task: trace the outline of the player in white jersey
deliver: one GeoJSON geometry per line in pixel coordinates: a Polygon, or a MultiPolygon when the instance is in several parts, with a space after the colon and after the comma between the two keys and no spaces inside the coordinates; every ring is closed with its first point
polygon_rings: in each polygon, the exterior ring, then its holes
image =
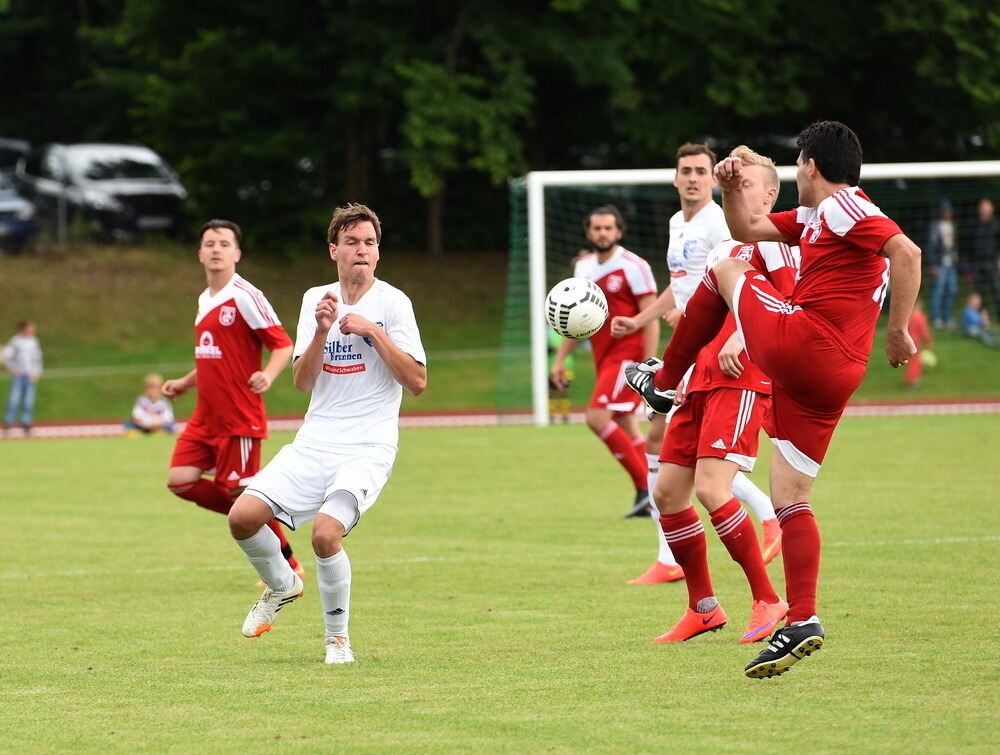
{"type": "Polygon", "coordinates": [[[314,519],[312,539],[317,565],[317,578],[325,624],[326,663],[347,663],[355,660],[348,633],[352,568],[341,542],[374,503],[389,478],[397,451],[399,410],[404,387],[416,396],[426,388],[426,358],[410,301],[403,292],[373,277],[379,258],[380,225],[376,214],[363,205],[351,204],[334,211],[328,234],[329,252],[338,269],[338,282],[310,289],[304,294],[294,351],[293,375],[296,388],[313,392],[305,419],[294,441],[282,449],[239,498],[229,515],[230,530],[267,587],[244,621],[243,635],[254,638],[269,630],[279,609],[302,594],[303,583],[281,557],[277,540],[265,524],[275,517],[294,529],[314,519]]]}
{"type": "MultiPolygon", "coordinates": [[[[688,300],[701,281],[705,271],[709,253],[722,242],[730,238],[722,208],[711,198],[716,182],[713,173],[716,156],[706,144],[685,143],[678,148],[674,185],[678,191],[682,208],[670,218],[667,263],[670,273],[670,283],[651,305],[633,318],[612,318],[612,335],[621,337],[662,316],[672,328],[676,325],[688,300]]],[[[764,532],[764,556],[766,561],[773,559],[780,550],[780,530],[769,497],[741,472],[733,482],[734,495],[748,504],[761,521],[764,532]]],[[[672,554],[661,529],[658,509],[654,506],[650,512],[657,533],[658,545],[658,558],[648,570],[628,584],[652,584],[682,579],[683,573],[672,554]]],[[[659,459],[665,423],[653,417],[646,447],[650,478],[649,489],[653,491],[660,464],[659,459]]]]}

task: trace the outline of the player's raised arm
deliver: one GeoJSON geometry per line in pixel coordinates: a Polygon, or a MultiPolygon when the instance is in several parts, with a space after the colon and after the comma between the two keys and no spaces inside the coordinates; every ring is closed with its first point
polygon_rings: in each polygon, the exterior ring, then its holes
{"type": "MultiPolygon", "coordinates": [[[[644,307],[639,313],[632,317],[616,316],[611,319],[611,333],[614,338],[621,338],[647,326],[661,317],[665,317],[677,309],[676,302],[672,289],[668,286],[661,294],[644,307]]],[[[670,323],[668,318],[668,324],[672,325],[677,322],[670,323]]]]}
{"type": "Polygon", "coordinates": [[[427,374],[425,365],[419,362],[410,354],[402,350],[383,329],[357,313],[349,313],[340,320],[340,333],[358,335],[369,340],[398,383],[415,396],[420,395],[427,386],[427,374]]]}
{"type": "Polygon", "coordinates": [[[723,193],[723,207],[727,225],[733,238],[744,242],[767,241],[786,241],[785,237],[781,234],[766,214],[756,214],[749,205],[742,191],[743,177],[743,167],[739,157],[730,157],[722,160],[715,166],[715,175],[723,193]]]}
{"type": "MultiPolygon", "coordinates": [[[[327,335],[330,329],[337,319],[338,311],[338,298],[332,291],[327,291],[316,305],[313,315],[316,325],[311,339],[305,350],[293,363],[293,382],[300,391],[307,392],[312,390],[323,365],[327,335]]],[[[299,317],[301,322],[306,313],[299,317]]]]}
{"type": "Polygon", "coordinates": [[[920,286],[921,274],[920,268],[921,250],[904,234],[899,233],[889,238],[881,252],[889,261],[889,281],[892,294],[890,301],[886,345],[886,353],[887,359],[892,367],[898,367],[907,362],[917,351],[907,327],[920,286]]]}

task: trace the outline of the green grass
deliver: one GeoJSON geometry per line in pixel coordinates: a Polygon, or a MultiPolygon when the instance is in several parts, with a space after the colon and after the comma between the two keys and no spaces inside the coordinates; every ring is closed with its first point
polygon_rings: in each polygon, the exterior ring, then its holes
{"type": "MultiPolygon", "coordinates": [[[[192,249],[168,245],[141,249],[119,246],[81,246],[65,252],[48,251],[36,256],[0,257],[0,327],[26,317],[36,319],[49,370],[38,387],[37,421],[119,419],[129,413],[144,373],[155,367],[169,378],[185,374],[193,365],[191,338],[197,297],[204,286],[203,272],[192,249]]],[[[528,358],[503,357],[523,362],[523,369],[500,371],[500,344],[507,258],[503,254],[483,253],[452,256],[435,263],[420,255],[384,250],[378,275],[403,288],[412,298],[429,360],[429,386],[422,397],[404,399],[405,411],[490,410],[498,407],[498,374],[521,376],[520,385],[505,386],[503,408],[526,409],[530,402],[528,358]]],[[[883,400],[1000,396],[1000,352],[951,332],[935,334],[940,367],[926,371],[920,391],[906,389],[901,371],[891,369],[884,360],[881,334],[876,340],[868,375],[855,400],[883,400]]],[[[267,293],[287,329],[294,335],[303,290],[331,279],[335,269],[320,247],[291,260],[247,252],[238,270],[267,293]]],[[[271,415],[301,415],[309,400],[295,389],[286,370],[266,396],[271,415]]],[[[585,407],[594,378],[590,353],[581,353],[577,360],[578,379],[572,394],[575,406],[585,407]]],[[[182,398],[175,409],[179,417],[190,415],[194,395],[182,398]]],[[[0,373],[0,400],[6,397],[10,378],[0,373]]]]}
{"type": "MultiPolygon", "coordinates": [[[[626,477],[584,427],[403,430],[395,477],[347,544],[354,570],[352,634],[359,663],[346,668],[323,667],[321,615],[310,562],[306,597],[281,613],[273,632],[253,642],[240,637],[240,622],[256,597],[255,576],[227,535],[223,519],[172,498],[162,486],[171,446],[170,438],[3,442],[0,478],[8,502],[2,579],[8,590],[0,687],[0,729],[6,751],[350,751],[651,752],[796,750],[934,752],[991,751],[1000,735],[994,697],[999,682],[995,630],[1000,614],[1000,517],[995,504],[1000,444],[996,417],[847,418],[839,430],[812,499],[825,539],[820,604],[829,639],[822,652],[776,680],[746,680],[741,668],[758,649],[736,644],[748,616],[749,596],[740,574],[711,533],[709,539],[716,589],[732,621],[724,630],[677,646],[655,646],[649,641],[676,620],[684,606],[684,584],[638,587],[623,584],[648,566],[655,545],[649,521],[617,519],[630,500],[626,477]]],[[[298,553],[309,552],[305,531],[291,534],[298,553]]],[[[288,435],[265,444],[271,456],[288,435]]],[[[782,585],[780,563],[770,573],[782,585]]]]}

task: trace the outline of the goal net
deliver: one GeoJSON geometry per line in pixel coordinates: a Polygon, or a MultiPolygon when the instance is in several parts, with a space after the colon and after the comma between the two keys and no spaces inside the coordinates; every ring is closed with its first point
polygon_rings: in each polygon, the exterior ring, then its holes
{"type": "MultiPolygon", "coordinates": [[[[962,333],[962,316],[971,292],[979,293],[992,320],[994,334],[1000,341],[1000,268],[1000,233],[995,233],[992,252],[984,251],[989,225],[979,218],[988,199],[1000,215],[1000,161],[973,162],[876,164],[862,166],[862,188],[925,252],[921,298],[930,321],[934,304],[945,328],[932,330],[934,343],[917,387],[905,385],[903,372],[890,369],[881,355],[884,339],[884,313],[866,379],[854,398],[855,402],[963,400],[1000,397],[1000,348],[988,345],[989,337],[971,337],[962,333]],[[955,293],[948,302],[946,285],[937,293],[926,253],[933,223],[950,207],[959,257],[955,269],[955,293]]],[[[510,254],[498,374],[497,404],[500,415],[530,411],[536,424],[548,424],[548,328],[543,315],[543,298],[553,284],[572,274],[574,259],[584,246],[583,219],[595,207],[612,203],[622,211],[627,228],[621,244],[650,262],[660,290],[667,284],[666,254],[669,218],[680,208],[672,169],[646,170],[534,172],[510,182],[510,254]]],[[[584,408],[593,384],[592,358],[584,345],[576,350],[572,403],[575,408],[584,408]]],[[[779,167],[782,184],[776,209],[788,209],[796,206],[795,166],[779,167]]],[[[669,338],[670,328],[661,327],[663,340],[669,338]]]]}

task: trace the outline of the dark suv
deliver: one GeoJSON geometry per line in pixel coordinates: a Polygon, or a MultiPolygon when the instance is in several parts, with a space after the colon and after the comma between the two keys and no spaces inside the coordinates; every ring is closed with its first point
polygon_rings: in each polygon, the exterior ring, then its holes
{"type": "Polygon", "coordinates": [[[34,201],[42,222],[53,228],[59,221],[61,203],[67,225],[80,218],[91,227],[119,237],[131,237],[146,231],[171,233],[177,229],[187,193],[174,172],[154,151],[142,146],[111,144],[85,144],[71,145],[51,144],[34,151],[18,163],[16,175],[24,194],[34,201]]]}

